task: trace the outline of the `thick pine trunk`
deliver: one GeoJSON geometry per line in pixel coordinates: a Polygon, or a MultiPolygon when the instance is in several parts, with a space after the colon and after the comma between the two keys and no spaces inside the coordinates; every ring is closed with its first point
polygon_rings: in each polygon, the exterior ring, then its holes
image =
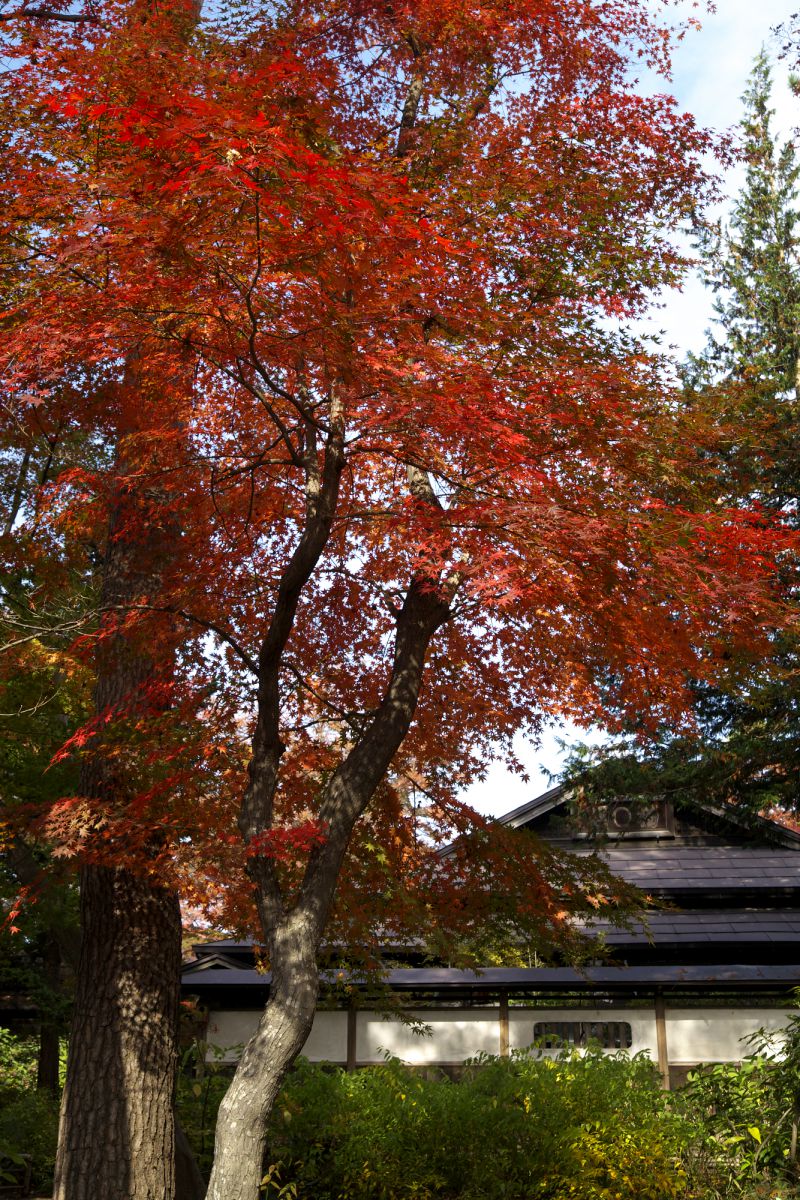
{"type": "Polygon", "coordinates": [[[174,1093],[177,1065],[177,1033],[181,923],[176,894],[122,869],[88,866],[83,870],[81,901],[83,935],[75,1014],[70,1040],[67,1081],[62,1106],[54,1200],[169,1200],[174,1194],[174,1093]]]}
{"type": "MultiPolygon", "coordinates": [[[[54,1200],[175,1200],[175,1135],[174,1102],[178,1053],[178,1011],[181,958],[181,924],[178,895],[149,875],[146,846],[132,867],[88,864],[81,871],[81,952],[59,1133],[54,1200]]],[[[102,601],[111,613],[124,612],[127,606],[158,593],[176,523],[168,510],[162,526],[157,495],[122,488],[112,511],[103,574],[102,601]]],[[[113,632],[100,641],[97,655],[96,712],[131,716],[148,711],[147,687],[171,662],[154,662],[151,640],[141,631],[113,632]]],[[[106,752],[100,736],[83,762],[80,791],[113,817],[124,813],[136,783],[106,752]]],[[[130,361],[128,383],[140,393],[143,405],[151,397],[141,387],[135,358],[130,361]]],[[[120,477],[134,473],[138,463],[120,460],[120,477]]]]}

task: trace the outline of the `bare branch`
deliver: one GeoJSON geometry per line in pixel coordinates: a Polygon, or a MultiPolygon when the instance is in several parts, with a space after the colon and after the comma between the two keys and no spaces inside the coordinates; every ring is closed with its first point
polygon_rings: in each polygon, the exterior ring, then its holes
{"type": "Polygon", "coordinates": [[[320,704],[330,710],[333,716],[303,723],[303,728],[333,720],[334,718],[348,724],[358,735],[362,733],[364,720],[370,715],[362,710],[345,710],[318,692],[308,681],[298,668],[289,662],[284,665],[296,680],[299,686],[311,696],[320,704]]]}
{"type": "Polygon", "coordinates": [[[157,612],[176,616],[188,622],[203,628],[218,637],[231,648],[240,660],[254,676],[258,676],[258,667],[256,661],[238,642],[231,633],[213,621],[198,616],[178,607],[141,604],[112,606],[118,609],[157,612]]]}
{"type": "Polygon", "coordinates": [[[46,8],[30,9],[24,8],[7,13],[0,14],[0,23],[16,19],[20,19],[74,23],[99,23],[100,19],[95,15],[87,13],[68,13],[46,8]]]}
{"type": "Polygon", "coordinates": [[[53,700],[58,696],[60,689],[55,691],[46,696],[40,696],[39,700],[32,706],[25,708],[20,708],[14,712],[0,713],[0,718],[6,719],[10,719],[21,716],[32,715],[49,704],[53,700]]]}
{"type": "Polygon", "coordinates": [[[46,636],[63,636],[80,632],[99,614],[96,610],[71,620],[67,620],[53,626],[42,625],[32,626],[34,625],[25,626],[22,622],[14,621],[11,625],[20,628],[27,628],[31,631],[8,642],[0,644],[0,653],[5,653],[20,646],[40,639],[46,636]]]}

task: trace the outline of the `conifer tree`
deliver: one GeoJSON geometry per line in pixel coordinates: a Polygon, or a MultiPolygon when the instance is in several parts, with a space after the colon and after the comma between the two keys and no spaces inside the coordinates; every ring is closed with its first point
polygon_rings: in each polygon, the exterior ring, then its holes
{"type": "MultiPolygon", "coordinates": [[[[721,500],[749,504],[753,501],[797,527],[800,486],[800,163],[793,139],[779,145],[773,132],[772,70],[763,48],[756,58],[743,100],[740,154],[747,170],[727,223],[706,224],[699,237],[704,282],[715,293],[715,323],[702,354],[690,357],[684,374],[688,405],[713,405],[729,431],[720,460],[721,500]]],[[[600,798],[621,793],[666,793],[691,801],[732,801],[752,814],[774,809],[793,814],[800,812],[800,649],[796,635],[784,631],[774,637],[768,660],[748,661],[732,655],[724,686],[696,683],[695,730],[689,735],[666,729],[643,751],[638,729],[629,729],[620,741],[596,753],[575,752],[566,774],[581,781],[587,795],[600,798]]],[[[787,606],[797,608],[797,566],[785,563],[784,594],[787,606]]]]}
{"type": "Polygon", "coordinates": [[[772,132],[771,68],[765,51],[758,54],[744,98],[741,153],[746,167],[745,183],[735,202],[727,229],[712,231],[702,239],[705,282],[716,293],[715,311],[720,335],[710,334],[705,356],[705,376],[742,385],[737,397],[744,400],[743,415],[754,417],[770,432],[768,454],[761,456],[760,479],[751,478],[758,465],[758,455],[740,456],[739,470],[750,476],[762,503],[793,513],[797,499],[798,399],[800,392],[800,210],[797,203],[800,165],[793,139],[779,147],[772,132]]]}

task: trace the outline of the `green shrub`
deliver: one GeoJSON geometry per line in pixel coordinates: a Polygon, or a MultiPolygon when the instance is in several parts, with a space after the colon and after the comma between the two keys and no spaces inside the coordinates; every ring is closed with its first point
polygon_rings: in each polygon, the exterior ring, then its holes
{"type": "Polygon", "coordinates": [[[176,1102],[177,1115],[193,1150],[202,1174],[208,1179],[212,1164],[217,1111],[230,1082],[230,1069],[219,1060],[206,1063],[208,1047],[205,1042],[196,1042],[184,1053],[181,1071],[178,1078],[176,1102]]]}
{"type": "Polygon", "coordinates": [[[19,1038],[5,1028],[0,1027],[0,1109],[26,1090],[35,1089],[37,1077],[38,1041],[34,1038],[19,1038]]]}
{"type": "Polygon", "coordinates": [[[55,1160],[58,1124],[58,1102],[47,1092],[34,1090],[21,1092],[14,1101],[0,1109],[0,1152],[5,1156],[4,1169],[24,1155],[31,1159],[33,1188],[38,1191],[47,1190],[51,1187],[55,1160]]]}
{"type": "Polygon", "coordinates": [[[798,1125],[800,1121],[800,1022],[793,1016],[781,1045],[763,1033],[752,1039],[755,1051],[738,1064],[719,1064],[693,1072],[676,1100],[676,1106],[693,1126],[694,1135],[685,1148],[684,1159],[693,1187],[709,1200],[727,1200],[728,1196],[752,1200],[773,1196],[785,1200],[800,1195],[798,1188],[798,1125]]]}
{"type": "MultiPolygon", "coordinates": [[[[726,1064],[697,1071],[679,1093],[663,1093],[654,1066],[646,1056],[606,1055],[597,1050],[546,1056],[523,1052],[506,1059],[484,1057],[468,1064],[460,1081],[413,1071],[396,1060],[352,1073],[300,1060],[284,1085],[271,1117],[264,1194],[266,1200],[800,1200],[797,1165],[790,1156],[800,1094],[800,1024],[790,1028],[785,1054],[771,1058],[762,1046],[741,1064],[726,1064]]],[[[216,1109],[227,1085],[227,1076],[212,1065],[200,1077],[180,1080],[180,1114],[205,1173],[210,1167],[216,1109]]]]}
{"type": "Polygon", "coordinates": [[[383,1066],[348,1074],[303,1064],[289,1077],[271,1119],[267,1195],[276,1198],[282,1191],[303,1200],[534,1200],[669,1200],[688,1194],[679,1161],[679,1128],[648,1059],[590,1053],[546,1058],[522,1054],[506,1059],[481,1058],[468,1068],[461,1082],[426,1078],[390,1058],[383,1066]]]}

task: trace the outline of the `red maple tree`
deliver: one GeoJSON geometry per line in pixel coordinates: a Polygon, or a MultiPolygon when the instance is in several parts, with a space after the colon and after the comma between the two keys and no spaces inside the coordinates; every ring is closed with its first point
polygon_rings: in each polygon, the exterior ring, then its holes
{"type": "MultiPolygon", "coordinates": [[[[681,266],[669,238],[698,200],[706,139],[666,96],[638,96],[629,75],[632,57],[666,71],[668,38],[640,1],[485,0],[291,2],[215,9],[207,18],[127,4],[105,6],[85,25],[14,22],[15,69],[5,77],[3,224],[16,272],[1,365],[15,412],[66,404],[71,424],[115,448],[105,469],[65,475],[50,495],[51,522],[107,547],[96,659],[108,685],[96,719],[122,733],[97,737],[80,798],[48,815],[50,834],[97,866],[115,862],[174,886],[185,866],[212,876],[238,861],[241,903],[253,896],[272,973],[270,1001],[222,1106],[210,1198],[236,1200],[258,1191],[267,1111],[314,1018],[320,949],[344,869],[363,886],[338,910],[342,923],[378,879],[387,922],[405,870],[421,881],[433,860],[409,853],[414,832],[401,803],[405,779],[421,783],[441,824],[466,827],[457,787],[480,773],[493,747],[556,712],[587,721],[637,712],[646,720],[682,719],[688,678],[711,675],[729,643],[757,640],[763,621],[780,619],[768,593],[774,555],[789,539],[760,516],[715,506],[708,431],[697,414],[677,416],[663,368],[622,327],[681,266]],[[236,720],[252,712],[246,780],[236,720]]],[[[563,929],[565,914],[591,905],[603,876],[573,864],[570,876],[538,874],[520,923],[563,929]]],[[[465,873],[428,879],[475,928],[506,865],[502,853],[471,909],[465,873]]]]}

